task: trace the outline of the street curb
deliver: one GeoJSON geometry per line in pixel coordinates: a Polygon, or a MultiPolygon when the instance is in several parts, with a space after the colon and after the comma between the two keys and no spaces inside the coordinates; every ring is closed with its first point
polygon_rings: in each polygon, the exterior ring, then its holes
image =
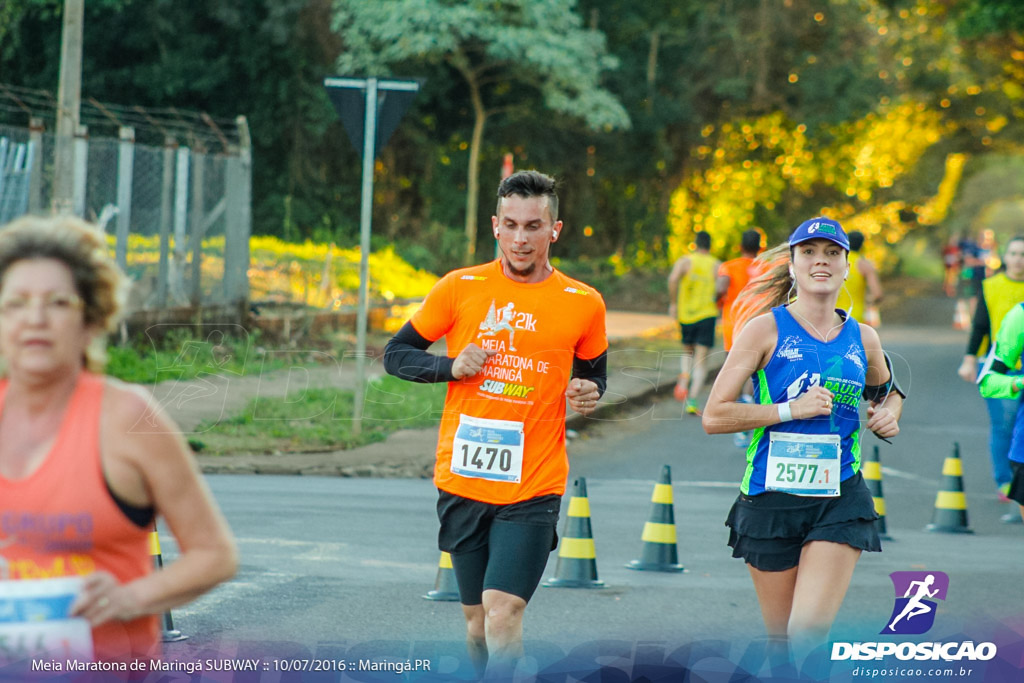
{"type": "MultiPolygon", "coordinates": [[[[432,451],[430,456],[410,456],[406,463],[377,464],[363,460],[359,453],[365,449],[387,449],[401,453],[400,441],[410,441],[421,446],[426,432],[437,433],[435,428],[413,430],[400,430],[391,434],[384,441],[353,449],[337,451],[275,454],[235,454],[215,456],[196,455],[203,474],[250,474],[387,478],[391,477],[430,478],[433,473],[434,458],[432,451]]],[[[581,431],[594,424],[604,422],[601,417],[670,392],[675,383],[675,376],[663,381],[651,381],[645,389],[623,396],[623,400],[615,403],[599,402],[591,415],[583,416],[567,410],[566,430],[581,431]]],[[[720,361],[726,354],[722,351],[709,354],[707,386],[712,385],[721,367],[720,361]]],[[[433,436],[430,440],[431,451],[437,436],[433,436]]]]}

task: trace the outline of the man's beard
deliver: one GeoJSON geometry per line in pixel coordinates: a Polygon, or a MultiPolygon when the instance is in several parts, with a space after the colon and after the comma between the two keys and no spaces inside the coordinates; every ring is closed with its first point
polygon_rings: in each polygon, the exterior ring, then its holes
{"type": "Polygon", "coordinates": [[[505,252],[504,249],[501,249],[502,256],[504,257],[504,265],[508,270],[509,273],[517,277],[529,277],[536,269],[536,262],[531,263],[530,265],[523,269],[518,269],[512,265],[511,260],[505,252]]]}
{"type": "Polygon", "coordinates": [[[518,277],[529,277],[536,269],[536,263],[532,263],[524,269],[518,269],[513,266],[510,261],[506,260],[506,266],[510,273],[518,277]]]}

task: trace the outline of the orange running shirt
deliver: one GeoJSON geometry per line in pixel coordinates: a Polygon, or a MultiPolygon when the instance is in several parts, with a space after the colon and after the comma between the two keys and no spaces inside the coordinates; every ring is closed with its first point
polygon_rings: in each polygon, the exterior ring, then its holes
{"type": "Polygon", "coordinates": [[[731,350],[735,317],[732,309],[732,305],[743,288],[750,280],[750,267],[753,262],[753,258],[747,257],[740,257],[722,263],[718,272],[718,276],[728,276],[730,280],[728,288],[721,301],[722,309],[722,328],[725,351],[731,350]]]}
{"type": "Polygon", "coordinates": [[[419,334],[432,342],[445,336],[449,357],[453,358],[470,343],[496,352],[477,375],[449,383],[439,434],[434,480],[437,487],[452,494],[491,504],[508,504],[547,494],[563,495],[568,475],[568,460],[565,447],[565,391],[570,380],[574,356],[589,361],[607,350],[604,301],[596,290],[555,271],[541,283],[518,283],[506,277],[498,260],[486,264],[453,271],[437,283],[410,322],[419,334]],[[513,476],[521,464],[519,482],[500,478],[513,476]]]}
{"type": "MultiPolygon", "coordinates": [[[[123,584],[151,573],[153,564],[148,545],[150,533],[131,522],[112,499],[101,468],[99,430],[104,381],[101,376],[81,372],[51,451],[37,470],[24,479],[11,481],[0,476],[0,556],[6,563],[10,579],[37,579],[88,575],[99,569],[108,571],[123,584]]],[[[126,661],[159,657],[160,637],[158,617],[151,614],[128,622],[110,622],[93,629],[93,642],[96,659],[100,661],[126,661]]],[[[4,379],[0,384],[0,408],[1,412],[9,383],[4,379]]]]}

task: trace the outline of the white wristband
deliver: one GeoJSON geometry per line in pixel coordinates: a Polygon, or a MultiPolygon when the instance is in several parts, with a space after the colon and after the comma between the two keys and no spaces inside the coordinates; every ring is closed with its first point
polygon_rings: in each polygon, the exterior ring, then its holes
{"type": "Polygon", "coordinates": [[[777,404],[778,414],[780,423],[791,421],[793,418],[791,408],[792,401],[788,401],[783,403],[777,404]]]}

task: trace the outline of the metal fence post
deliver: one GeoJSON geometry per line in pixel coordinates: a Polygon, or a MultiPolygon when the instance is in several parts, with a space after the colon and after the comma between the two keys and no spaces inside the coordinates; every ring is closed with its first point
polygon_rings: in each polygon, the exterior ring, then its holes
{"type": "Polygon", "coordinates": [[[175,159],[177,143],[173,137],[166,137],[164,142],[161,181],[161,196],[159,238],[159,256],[156,289],[156,305],[161,309],[166,307],[168,295],[169,267],[169,254],[170,238],[173,215],[173,198],[175,171],[175,159]]]}
{"type": "Polygon", "coordinates": [[[119,130],[119,137],[117,189],[117,205],[118,211],[116,237],[116,260],[121,269],[127,272],[127,246],[131,223],[132,189],[134,162],[134,127],[122,126],[119,130]]]}
{"type": "Polygon", "coordinates": [[[74,155],[72,205],[72,211],[74,215],[84,218],[86,206],[86,187],[88,167],[88,127],[84,125],[78,125],[74,140],[74,155]]]}
{"type": "Polygon", "coordinates": [[[186,301],[184,276],[186,252],[188,199],[189,195],[189,172],[190,150],[186,147],[179,147],[176,154],[175,204],[174,213],[174,235],[173,268],[171,272],[171,294],[176,303],[186,301]]]}
{"type": "Polygon", "coordinates": [[[236,119],[239,132],[240,144],[227,159],[227,181],[226,185],[227,205],[225,228],[225,263],[224,294],[226,302],[230,305],[242,305],[248,300],[248,280],[250,221],[249,207],[251,191],[251,154],[247,123],[244,116],[240,116],[236,119]]]}
{"type": "Polygon", "coordinates": [[[191,247],[192,253],[190,299],[193,308],[199,308],[201,304],[201,278],[202,242],[205,230],[204,211],[204,169],[206,157],[205,152],[202,148],[197,146],[192,155],[193,164],[192,179],[191,214],[190,219],[191,229],[191,247]]]}
{"type": "Polygon", "coordinates": [[[43,212],[42,190],[43,168],[42,142],[44,127],[43,119],[36,117],[30,117],[30,124],[29,143],[32,150],[32,164],[30,168],[29,185],[29,195],[28,212],[35,214],[43,212]]]}

